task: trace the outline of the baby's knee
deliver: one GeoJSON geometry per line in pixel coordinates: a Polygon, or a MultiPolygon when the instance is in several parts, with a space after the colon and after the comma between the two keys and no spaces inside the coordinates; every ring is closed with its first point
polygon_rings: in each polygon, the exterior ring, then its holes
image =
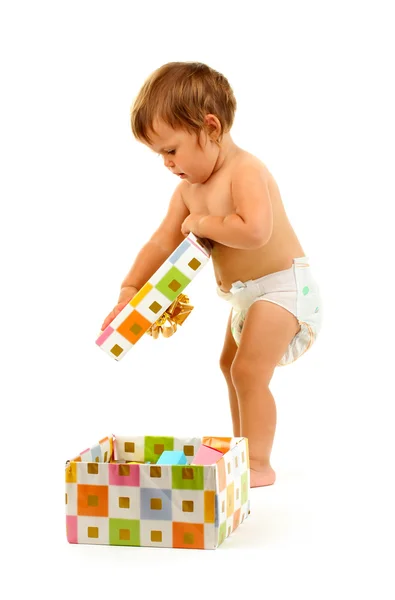
{"type": "Polygon", "coordinates": [[[259,364],[253,360],[247,360],[237,356],[231,367],[231,377],[235,387],[241,389],[247,387],[251,387],[257,380],[261,386],[266,385],[268,386],[272,378],[274,370],[272,366],[268,363],[267,366],[265,363],[259,362],[259,364]]]}
{"type": "Polygon", "coordinates": [[[235,356],[228,353],[223,352],[220,357],[219,364],[221,370],[226,379],[231,377],[231,370],[234,357],[235,356]]]}

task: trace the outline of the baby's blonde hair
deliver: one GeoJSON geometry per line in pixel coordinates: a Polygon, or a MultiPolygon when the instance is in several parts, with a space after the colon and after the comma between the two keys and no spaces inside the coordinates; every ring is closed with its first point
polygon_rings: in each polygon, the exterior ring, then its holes
{"type": "Polygon", "coordinates": [[[133,134],[137,140],[151,145],[152,141],[148,135],[148,131],[156,132],[153,127],[153,123],[156,117],[175,129],[180,128],[195,134],[199,138],[200,131],[207,130],[204,120],[205,114],[214,114],[221,123],[221,131],[216,143],[219,145],[224,133],[229,131],[232,127],[237,106],[233,91],[225,76],[203,63],[195,62],[169,62],[156,70],[147,78],[139,92],[131,108],[131,126],[133,134]]]}

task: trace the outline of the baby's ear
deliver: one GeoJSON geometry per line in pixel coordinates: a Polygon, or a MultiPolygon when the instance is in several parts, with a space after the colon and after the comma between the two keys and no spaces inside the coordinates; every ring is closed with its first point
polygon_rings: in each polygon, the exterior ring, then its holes
{"type": "Polygon", "coordinates": [[[210,138],[214,141],[219,137],[222,129],[221,124],[219,120],[215,115],[211,114],[207,114],[204,120],[205,124],[205,128],[210,138]]]}

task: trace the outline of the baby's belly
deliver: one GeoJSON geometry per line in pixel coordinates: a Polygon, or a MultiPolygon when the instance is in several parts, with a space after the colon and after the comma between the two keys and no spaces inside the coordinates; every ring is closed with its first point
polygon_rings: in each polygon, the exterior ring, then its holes
{"type": "Polygon", "coordinates": [[[287,253],[273,256],[267,246],[258,249],[248,250],[243,250],[231,248],[214,243],[211,255],[217,284],[223,291],[229,291],[235,281],[247,281],[253,279],[257,279],[271,273],[290,268],[293,263],[292,258],[297,257],[287,253]]]}

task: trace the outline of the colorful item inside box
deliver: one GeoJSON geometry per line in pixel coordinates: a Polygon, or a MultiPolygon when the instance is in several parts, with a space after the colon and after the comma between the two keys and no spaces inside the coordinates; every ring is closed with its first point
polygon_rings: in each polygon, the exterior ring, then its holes
{"type": "Polygon", "coordinates": [[[144,436],[140,437],[109,436],[66,463],[66,494],[67,536],[70,543],[83,543],[213,549],[222,543],[249,514],[249,471],[248,444],[246,438],[184,438],[144,436]],[[214,442],[214,446],[221,447],[224,451],[215,464],[205,465],[193,464],[202,446],[216,453],[214,458],[218,458],[218,450],[207,445],[214,442]],[[163,460],[186,460],[186,464],[161,464],[160,459],[164,454],[163,460]]]}
{"type": "Polygon", "coordinates": [[[210,249],[203,241],[190,233],[117,316],[98,338],[95,343],[104,351],[116,360],[121,360],[124,356],[158,320],[208,262],[210,258],[210,249]]]}

